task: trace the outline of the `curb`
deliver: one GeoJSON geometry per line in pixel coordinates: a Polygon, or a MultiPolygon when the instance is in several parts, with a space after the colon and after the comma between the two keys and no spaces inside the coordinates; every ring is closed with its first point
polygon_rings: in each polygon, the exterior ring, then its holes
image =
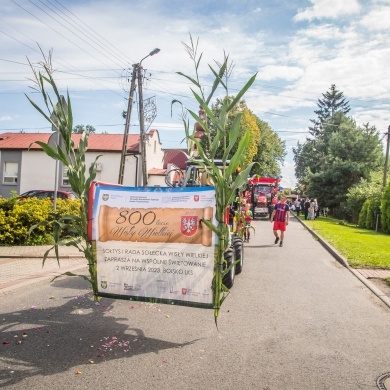
{"type": "Polygon", "coordinates": [[[296,219],[315,237],[316,237],[323,247],[341,264],[346,268],[357,278],[370,290],[384,303],[390,308],[390,298],[388,297],[379,289],[372,283],[361,275],[358,271],[350,267],[346,258],[337,252],[337,250],[325,240],[317,233],[313,230],[294,214],[293,214],[296,219]]]}

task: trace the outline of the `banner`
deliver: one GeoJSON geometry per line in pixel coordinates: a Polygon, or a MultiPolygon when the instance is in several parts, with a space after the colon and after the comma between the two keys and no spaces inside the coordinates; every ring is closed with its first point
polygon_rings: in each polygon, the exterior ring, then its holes
{"type": "Polygon", "coordinates": [[[211,286],[214,272],[214,259],[216,252],[217,237],[201,220],[208,220],[216,225],[215,214],[216,203],[214,189],[209,187],[166,188],[154,187],[125,187],[100,183],[96,183],[92,211],[92,238],[96,254],[99,295],[128,299],[197,306],[212,308],[213,294],[211,286]]]}

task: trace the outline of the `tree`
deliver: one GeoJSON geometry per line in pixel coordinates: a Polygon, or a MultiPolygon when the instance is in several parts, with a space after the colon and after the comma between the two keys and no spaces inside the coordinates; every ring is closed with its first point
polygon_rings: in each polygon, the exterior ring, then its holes
{"type": "Polygon", "coordinates": [[[267,122],[262,120],[257,117],[257,124],[260,130],[260,142],[258,146],[257,153],[252,160],[258,163],[252,168],[251,175],[256,174],[273,177],[280,176],[281,172],[281,167],[283,164],[284,158],[286,154],[285,142],[281,140],[279,136],[274,132],[267,122]]]}
{"type": "Polygon", "coordinates": [[[73,133],[82,134],[84,131],[89,134],[95,134],[96,130],[93,126],[90,125],[86,125],[84,128],[84,125],[76,125],[73,129],[73,133]]]}
{"type": "Polygon", "coordinates": [[[314,111],[318,118],[310,121],[315,125],[309,128],[309,133],[314,138],[307,138],[306,142],[302,144],[298,143],[297,148],[293,148],[294,160],[296,164],[295,171],[296,176],[299,182],[309,182],[308,175],[317,173],[321,170],[322,160],[323,156],[327,155],[328,142],[330,137],[333,133],[338,131],[341,121],[350,110],[349,104],[343,96],[343,92],[338,91],[334,83],[332,84],[330,90],[322,94],[323,99],[318,99],[317,105],[318,109],[314,111]]]}
{"type": "MultiPolygon", "coordinates": [[[[227,99],[233,100],[235,96],[227,96],[222,99],[218,98],[211,108],[214,115],[219,119],[221,115],[226,115],[226,117],[220,120],[226,120],[226,126],[229,130],[235,125],[235,121],[239,118],[239,137],[242,138],[248,130],[249,131],[250,137],[250,142],[246,151],[245,160],[246,165],[252,161],[257,152],[258,145],[260,141],[260,130],[257,124],[256,117],[248,108],[244,100],[240,100],[228,113],[222,113],[222,109],[227,99]]],[[[202,146],[207,153],[210,150],[209,143],[213,141],[218,131],[216,124],[208,117],[207,124],[210,130],[209,136],[204,136],[201,141],[202,146]]],[[[222,158],[225,145],[220,144],[216,152],[216,158],[222,158]]],[[[230,151],[228,158],[229,158],[237,151],[237,145],[234,145],[230,151]]],[[[229,133],[225,141],[229,142],[229,133]]]]}
{"type": "MultiPolygon", "coordinates": [[[[248,108],[245,101],[241,100],[227,117],[227,128],[232,128],[234,122],[238,115],[241,115],[240,126],[240,132],[239,136],[242,137],[248,130],[250,134],[250,140],[245,157],[245,164],[256,162],[252,169],[250,175],[259,174],[263,176],[280,176],[282,163],[286,154],[285,144],[272,129],[267,122],[261,120],[248,108]]],[[[217,99],[216,103],[212,105],[212,109],[213,113],[216,117],[220,116],[223,99],[217,99]]],[[[216,131],[215,125],[209,120],[208,125],[210,129],[210,137],[211,141],[215,137],[216,131]]],[[[204,136],[200,143],[205,150],[209,149],[208,142],[208,137],[204,136]]],[[[222,146],[220,146],[216,154],[220,159],[222,155],[222,146]]],[[[236,151],[237,147],[233,147],[229,155],[231,155],[236,151]]]]}
{"type": "MultiPolygon", "coordinates": [[[[347,198],[349,188],[363,179],[368,179],[371,171],[377,170],[381,167],[383,160],[383,153],[378,131],[373,127],[368,124],[358,127],[353,119],[346,117],[343,113],[338,113],[334,115],[335,122],[340,123],[338,126],[338,131],[331,134],[323,150],[319,151],[317,157],[320,162],[320,169],[315,173],[311,173],[310,178],[309,191],[311,196],[318,198],[320,204],[343,213],[343,206],[347,198]]],[[[326,133],[326,127],[334,125],[331,120],[324,124],[324,129],[326,133]]]]}
{"type": "Polygon", "coordinates": [[[245,166],[255,161],[254,158],[258,152],[258,148],[260,143],[261,136],[260,133],[260,129],[257,122],[257,117],[249,109],[245,108],[242,115],[241,122],[241,128],[243,133],[249,131],[250,135],[250,139],[246,153],[245,160],[244,164],[245,166]]]}
{"type": "Polygon", "coordinates": [[[317,119],[311,121],[314,125],[314,127],[309,128],[310,134],[316,137],[320,134],[324,123],[329,119],[333,117],[337,112],[341,112],[346,115],[350,110],[349,103],[343,96],[343,92],[336,89],[336,85],[332,83],[330,90],[323,94],[322,93],[323,99],[318,99],[317,105],[319,109],[313,112],[317,115],[317,119]]]}

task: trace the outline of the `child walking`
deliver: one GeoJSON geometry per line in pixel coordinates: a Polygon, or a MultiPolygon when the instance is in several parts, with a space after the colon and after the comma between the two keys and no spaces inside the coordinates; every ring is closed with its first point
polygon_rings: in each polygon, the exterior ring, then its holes
{"type": "Polygon", "coordinates": [[[250,209],[250,204],[246,202],[245,207],[244,215],[245,223],[244,242],[248,242],[249,244],[250,236],[250,228],[253,217],[252,211],[250,209]]]}

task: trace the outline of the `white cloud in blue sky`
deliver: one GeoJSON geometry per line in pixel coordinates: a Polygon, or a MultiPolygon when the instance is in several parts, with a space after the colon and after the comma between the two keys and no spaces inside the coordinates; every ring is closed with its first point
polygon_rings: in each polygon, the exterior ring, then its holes
{"type": "MultiPolygon", "coordinates": [[[[124,125],[121,114],[127,105],[129,68],[158,46],[162,52],[142,62],[148,76],[144,88],[144,98],[156,95],[158,115],[151,127],[158,128],[164,148],[181,147],[184,135],[176,108],[171,116],[170,102],[174,99],[181,99],[186,106],[197,112],[197,105],[190,93],[190,85],[184,78],[177,75],[178,70],[193,76],[193,65],[181,42],[189,43],[189,32],[195,40],[199,37],[199,52],[204,52],[200,72],[206,91],[210,86],[210,73],[207,63],[216,66],[214,60],[222,61],[224,50],[235,64],[230,82],[230,93],[236,93],[254,73],[258,72],[257,80],[245,98],[252,111],[268,123],[286,143],[288,154],[283,172],[283,187],[294,186],[292,151],[298,140],[304,141],[319,98],[334,84],[344,93],[352,108],[350,113],[359,124],[370,122],[383,132],[388,128],[390,101],[390,82],[388,66],[390,58],[390,36],[388,32],[388,21],[390,17],[390,1],[336,0],[277,0],[260,3],[256,0],[226,1],[199,0],[194,2],[155,0],[136,1],[132,0],[1,0],[0,5],[0,83],[0,131],[50,131],[49,126],[26,100],[25,93],[34,99],[39,99],[31,90],[31,70],[27,65],[26,56],[35,64],[42,59],[37,42],[46,54],[53,47],[53,63],[56,70],[56,79],[64,93],[68,87],[74,109],[75,124],[91,124],[100,132],[123,133],[124,125]]],[[[138,132],[138,119],[135,114],[132,119],[131,133],[138,132]]]]}
{"type": "Polygon", "coordinates": [[[353,0],[344,1],[334,0],[310,0],[311,5],[303,9],[299,9],[298,12],[294,18],[294,20],[299,21],[306,20],[311,21],[315,19],[320,20],[326,18],[334,19],[343,18],[359,13],[361,8],[358,0],[353,0]]]}

